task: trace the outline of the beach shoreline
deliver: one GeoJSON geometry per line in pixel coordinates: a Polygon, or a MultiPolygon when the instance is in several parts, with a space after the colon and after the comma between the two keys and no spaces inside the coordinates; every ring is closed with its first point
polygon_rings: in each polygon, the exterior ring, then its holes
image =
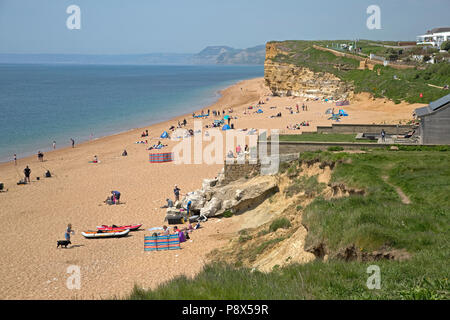
{"type": "MultiPolygon", "coordinates": [[[[184,118],[191,117],[192,112],[198,113],[202,111],[202,109],[198,109],[195,107],[191,113],[185,113],[173,116],[169,116],[164,120],[157,120],[154,122],[150,122],[144,126],[139,126],[133,127],[119,131],[105,132],[105,133],[93,138],[83,139],[78,141],[75,139],[77,147],[84,144],[117,135],[124,134],[128,134],[131,132],[148,129],[149,127],[159,125],[170,122],[179,120],[180,118],[184,118]]],[[[260,78],[251,78],[249,79],[239,80],[230,85],[227,85],[218,90],[214,90],[214,94],[215,98],[213,100],[208,106],[216,104],[220,99],[223,95],[223,92],[227,89],[237,84],[249,80],[258,79],[260,78]]],[[[70,143],[66,143],[61,147],[57,147],[53,150],[51,146],[51,141],[49,141],[47,147],[43,147],[39,149],[39,147],[33,148],[37,151],[38,149],[46,154],[52,152],[71,148],[70,143]]],[[[26,151],[24,156],[17,156],[17,159],[28,159],[37,156],[31,152],[33,151],[26,151]]],[[[8,156],[9,160],[0,159],[0,167],[5,164],[10,163],[13,159],[13,154],[8,156]]],[[[71,137],[67,137],[67,141],[69,141],[71,137]]],[[[205,107],[204,109],[209,107],[205,107]]]]}

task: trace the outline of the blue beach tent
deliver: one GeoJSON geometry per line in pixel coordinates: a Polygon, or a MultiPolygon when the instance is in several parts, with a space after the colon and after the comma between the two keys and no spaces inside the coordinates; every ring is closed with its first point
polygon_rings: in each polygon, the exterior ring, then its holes
{"type": "Polygon", "coordinates": [[[229,125],[224,125],[222,128],[223,131],[231,129],[229,125]]]}
{"type": "Polygon", "coordinates": [[[260,108],[259,110],[258,108],[257,113],[263,113],[263,112],[260,108]]]}
{"type": "Polygon", "coordinates": [[[167,132],[165,131],[161,134],[160,138],[169,138],[169,136],[167,132]]]}

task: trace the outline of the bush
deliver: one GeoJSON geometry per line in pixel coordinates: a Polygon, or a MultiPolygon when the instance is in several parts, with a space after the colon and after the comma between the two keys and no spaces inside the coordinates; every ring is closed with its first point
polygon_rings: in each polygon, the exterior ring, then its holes
{"type": "Polygon", "coordinates": [[[290,221],[286,218],[282,217],[284,218],[279,218],[274,220],[270,226],[269,230],[272,232],[274,232],[280,228],[288,229],[291,225],[290,221]]]}
{"type": "Polygon", "coordinates": [[[230,210],[226,210],[223,214],[223,217],[228,218],[233,216],[233,214],[230,210]]]}
{"type": "Polygon", "coordinates": [[[341,146],[331,146],[327,148],[327,151],[342,151],[345,149],[341,146]]]}
{"type": "Polygon", "coordinates": [[[442,43],[441,48],[443,50],[449,51],[450,49],[450,41],[446,41],[442,43]]]}

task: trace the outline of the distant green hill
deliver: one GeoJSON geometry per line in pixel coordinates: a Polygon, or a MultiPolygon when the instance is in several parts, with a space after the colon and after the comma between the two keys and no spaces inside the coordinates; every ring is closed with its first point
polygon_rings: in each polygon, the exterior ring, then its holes
{"type": "MultiPolygon", "coordinates": [[[[428,103],[446,95],[449,91],[430,86],[431,85],[442,87],[450,84],[450,62],[441,62],[436,64],[418,63],[415,68],[398,70],[389,66],[377,65],[373,70],[358,70],[360,61],[355,55],[355,58],[337,56],[330,52],[323,51],[313,48],[313,44],[324,47],[335,45],[341,43],[351,43],[351,41],[287,41],[277,42],[269,42],[277,47],[281,52],[273,58],[273,62],[287,63],[308,68],[316,72],[327,72],[335,75],[341,79],[353,83],[356,92],[370,92],[376,97],[383,97],[388,98],[398,103],[402,100],[411,103],[428,103]],[[422,92],[423,98],[419,97],[422,92]]],[[[362,51],[358,56],[362,58],[366,58],[365,54],[376,52],[377,55],[387,54],[394,49],[377,46],[370,43],[362,42],[362,51]]],[[[357,47],[361,46],[359,41],[357,47]]]]}
{"type": "Polygon", "coordinates": [[[204,49],[200,52],[192,57],[192,62],[198,64],[231,64],[260,65],[264,65],[265,55],[265,45],[260,45],[251,48],[243,49],[237,49],[226,46],[209,46],[204,49]]]}

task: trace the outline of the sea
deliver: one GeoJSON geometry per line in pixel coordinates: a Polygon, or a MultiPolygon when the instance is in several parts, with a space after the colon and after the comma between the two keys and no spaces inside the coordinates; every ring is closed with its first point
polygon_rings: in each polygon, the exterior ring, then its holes
{"type": "Polygon", "coordinates": [[[57,148],[69,146],[71,137],[77,143],[146,126],[201,109],[206,109],[220,97],[219,91],[239,81],[263,76],[264,71],[263,66],[188,65],[184,66],[166,65],[116,65],[0,64],[0,162],[12,161],[14,153],[20,158],[51,150],[54,140],[57,148]]]}

